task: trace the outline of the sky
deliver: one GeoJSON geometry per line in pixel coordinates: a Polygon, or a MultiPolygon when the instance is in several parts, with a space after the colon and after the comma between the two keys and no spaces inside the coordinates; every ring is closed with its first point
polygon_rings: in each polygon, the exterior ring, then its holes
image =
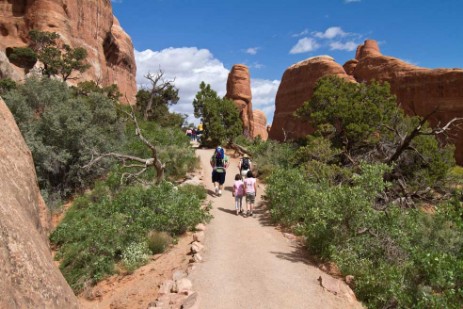
{"type": "Polygon", "coordinates": [[[173,80],[179,91],[180,100],[171,110],[190,115],[189,120],[194,122],[192,102],[201,82],[207,82],[222,97],[226,92],[226,83],[229,71],[234,64],[246,64],[250,70],[253,108],[263,110],[271,124],[275,107],[275,96],[283,73],[291,65],[317,55],[329,55],[342,65],[348,60],[354,58],[356,47],[367,39],[377,40],[383,55],[396,57],[415,65],[431,68],[463,68],[463,0],[287,0],[281,1],[265,0],[112,0],[114,14],[133,41],[137,66],[137,82],[139,87],[147,87],[146,74],[163,70],[166,80],[173,80]]]}

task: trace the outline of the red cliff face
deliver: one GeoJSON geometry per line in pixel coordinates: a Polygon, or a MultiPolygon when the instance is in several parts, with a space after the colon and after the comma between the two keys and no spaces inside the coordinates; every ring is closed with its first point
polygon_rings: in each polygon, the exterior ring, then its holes
{"type": "Polygon", "coordinates": [[[78,308],[77,299],[54,263],[48,245],[47,231],[48,227],[48,210],[41,197],[37,182],[32,156],[9,110],[0,97],[0,142],[1,146],[0,151],[0,242],[0,308],[78,308]]]}
{"type": "MultiPolygon", "coordinates": [[[[395,94],[398,102],[409,115],[416,115],[425,116],[435,111],[430,120],[431,125],[444,124],[456,117],[463,117],[463,69],[430,69],[418,67],[407,63],[396,58],[384,56],[380,53],[375,41],[369,40],[359,47],[360,52],[357,56],[357,64],[350,74],[359,82],[375,80],[382,81],[387,81],[391,87],[391,92],[395,94]],[[370,48],[366,46],[376,45],[376,49],[373,53],[370,48]]],[[[457,136],[452,140],[456,145],[456,159],[461,165],[463,162],[463,132],[456,131],[452,133],[457,136]]]]}
{"type": "MultiPolygon", "coordinates": [[[[307,123],[295,119],[291,114],[312,96],[315,83],[322,76],[335,74],[357,82],[386,81],[391,85],[391,92],[397,96],[397,101],[408,114],[425,116],[435,111],[430,120],[431,125],[444,124],[455,117],[463,117],[463,69],[428,69],[411,65],[399,59],[382,55],[376,41],[368,40],[357,48],[356,58],[348,61],[341,67],[331,59],[327,57],[310,59],[294,65],[287,69],[283,76],[276,98],[276,108],[274,118],[269,137],[280,141],[300,137],[311,133],[311,129],[307,123]]],[[[454,137],[452,141],[456,146],[456,159],[459,164],[463,164],[463,132],[455,131],[451,133],[454,137]]]]}
{"type": "Polygon", "coordinates": [[[281,82],[277,92],[275,103],[275,112],[272,125],[269,134],[269,138],[281,141],[299,138],[311,133],[313,130],[306,121],[302,121],[292,115],[304,102],[309,100],[313,94],[313,90],[318,80],[322,77],[328,75],[336,75],[349,80],[353,81],[353,78],[347,75],[342,66],[336,63],[333,58],[326,56],[313,57],[293,65],[284,72],[281,82]]]}
{"type": "Polygon", "coordinates": [[[228,76],[227,85],[227,91],[226,98],[233,100],[240,111],[240,117],[243,123],[245,134],[253,138],[259,136],[264,140],[267,140],[268,136],[267,128],[267,119],[264,112],[259,110],[252,110],[252,102],[251,83],[249,70],[247,66],[240,64],[238,64],[233,66],[228,76]]]}
{"type": "Polygon", "coordinates": [[[266,116],[264,112],[260,110],[254,110],[253,113],[254,124],[253,127],[254,137],[261,136],[259,137],[263,140],[267,140],[268,138],[267,124],[267,120],[266,116]]]}
{"type": "MultiPolygon", "coordinates": [[[[59,33],[62,41],[73,47],[84,47],[88,53],[88,62],[92,67],[77,81],[88,80],[97,80],[103,85],[117,84],[121,92],[130,102],[134,102],[137,89],[135,80],[136,68],[133,46],[130,38],[122,29],[113,14],[110,0],[30,0],[12,1],[0,0],[0,54],[4,54],[7,47],[22,47],[28,44],[28,32],[33,29],[59,33]]],[[[0,76],[6,76],[14,78],[23,77],[25,72],[11,64],[9,69],[0,67],[0,76]]]]}

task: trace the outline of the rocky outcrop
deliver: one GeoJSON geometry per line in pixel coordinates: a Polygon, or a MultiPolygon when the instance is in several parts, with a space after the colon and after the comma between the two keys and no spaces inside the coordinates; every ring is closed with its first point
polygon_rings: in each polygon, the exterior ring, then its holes
{"type": "Polygon", "coordinates": [[[261,136],[259,137],[263,140],[267,140],[268,138],[267,124],[267,120],[266,116],[264,112],[260,110],[254,110],[253,113],[253,124],[254,130],[253,128],[254,137],[261,136]]]}
{"type": "MultiPolygon", "coordinates": [[[[4,53],[8,47],[22,47],[28,44],[28,32],[33,29],[59,33],[61,41],[73,47],[84,47],[88,53],[88,61],[91,66],[78,81],[87,80],[97,80],[104,86],[116,83],[124,97],[133,102],[137,91],[135,78],[136,68],[133,45],[130,38],[123,30],[113,15],[111,1],[107,0],[58,0],[10,1],[0,0],[0,53],[4,53]]],[[[0,77],[17,77],[10,71],[19,72],[23,77],[26,72],[10,64],[15,68],[9,70],[5,69],[0,72],[0,77]]]]}
{"type": "MultiPolygon", "coordinates": [[[[390,84],[392,93],[396,95],[398,103],[408,114],[425,116],[434,112],[430,120],[431,125],[444,124],[456,117],[463,117],[463,69],[431,69],[423,68],[409,64],[399,59],[382,55],[376,41],[368,40],[357,48],[356,58],[348,61],[342,67],[328,57],[316,57],[296,64],[287,69],[283,76],[276,98],[276,108],[274,118],[269,137],[281,141],[300,137],[311,133],[312,129],[307,123],[294,118],[293,112],[311,98],[316,81],[321,77],[327,75],[337,75],[354,82],[385,81],[390,84]]],[[[463,164],[463,132],[455,131],[450,133],[456,146],[456,159],[459,164],[463,164]]]]}
{"type": "Polygon", "coordinates": [[[240,112],[240,117],[243,123],[245,135],[252,137],[254,137],[252,102],[251,83],[249,70],[247,66],[241,64],[237,64],[232,67],[229,73],[227,81],[227,92],[225,97],[229,99],[234,101],[240,112]]]}
{"type": "MultiPolygon", "coordinates": [[[[456,117],[463,117],[463,69],[428,69],[409,64],[399,59],[381,55],[376,41],[368,40],[364,44],[359,46],[355,60],[344,66],[352,66],[352,62],[357,62],[352,70],[347,70],[358,82],[368,82],[374,80],[389,82],[391,88],[391,92],[397,96],[397,101],[407,114],[424,116],[435,113],[429,118],[431,125],[444,124],[456,117]]],[[[454,137],[451,141],[456,144],[456,158],[458,163],[463,164],[463,132],[455,131],[450,134],[454,137]]]]}
{"type": "Polygon", "coordinates": [[[328,56],[320,56],[308,59],[290,66],[284,73],[276,95],[275,104],[275,112],[272,125],[269,134],[269,138],[282,141],[286,140],[299,138],[311,133],[313,130],[307,122],[296,118],[293,114],[304,102],[309,100],[313,94],[313,90],[318,80],[322,77],[328,75],[336,75],[351,81],[355,80],[346,73],[342,66],[335,62],[334,59],[328,56]]]}
{"type": "Polygon", "coordinates": [[[0,308],[78,308],[77,299],[61,274],[54,264],[47,242],[48,212],[39,191],[35,170],[31,154],[8,108],[0,97],[0,142],[1,146],[0,151],[0,243],[0,308]]]}

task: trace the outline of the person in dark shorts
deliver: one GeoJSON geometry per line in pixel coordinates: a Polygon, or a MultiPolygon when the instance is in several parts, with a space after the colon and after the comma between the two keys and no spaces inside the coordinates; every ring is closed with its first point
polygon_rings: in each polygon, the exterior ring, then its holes
{"type": "Polygon", "coordinates": [[[212,182],[214,183],[215,193],[217,196],[221,196],[226,176],[226,170],[229,164],[229,158],[225,155],[224,150],[221,146],[218,146],[214,152],[211,158],[210,163],[213,168],[212,177],[212,182]]]}

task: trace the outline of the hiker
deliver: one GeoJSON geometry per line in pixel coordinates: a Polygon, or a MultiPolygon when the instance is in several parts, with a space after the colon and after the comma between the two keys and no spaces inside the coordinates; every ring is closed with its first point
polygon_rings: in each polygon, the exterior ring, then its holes
{"type": "Polygon", "coordinates": [[[225,155],[224,150],[221,146],[218,146],[215,151],[211,158],[210,163],[213,168],[212,177],[212,181],[214,184],[215,189],[215,193],[217,196],[221,196],[226,175],[226,170],[229,164],[228,157],[225,155]]]}
{"type": "Polygon", "coordinates": [[[246,177],[248,172],[252,170],[252,163],[248,155],[244,153],[243,158],[241,158],[239,162],[238,167],[243,178],[244,180],[246,177]]]}
{"type": "Polygon", "coordinates": [[[257,194],[256,183],[256,179],[255,179],[252,171],[248,171],[248,172],[244,181],[246,200],[246,212],[245,216],[249,215],[251,216],[253,215],[253,211],[255,200],[255,198],[257,194]]]}
{"type": "Polygon", "coordinates": [[[186,130],[186,134],[189,138],[191,141],[192,136],[192,132],[191,128],[189,128],[186,130]]]}
{"type": "Polygon", "coordinates": [[[203,124],[201,123],[200,122],[197,128],[197,134],[198,136],[203,134],[203,124]]]}
{"type": "Polygon", "coordinates": [[[193,128],[192,131],[192,140],[195,141],[196,141],[197,137],[197,132],[195,128],[193,128]]]}
{"type": "Polygon", "coordinates": [[[244,187],[244,183],[240,174],[236,174],[235,179],[235,181],[233,187],[232,196],[235,197],[235,203],[236,215],[238,215],[243,212],[242,201],[245,192],[244,187]]]}

